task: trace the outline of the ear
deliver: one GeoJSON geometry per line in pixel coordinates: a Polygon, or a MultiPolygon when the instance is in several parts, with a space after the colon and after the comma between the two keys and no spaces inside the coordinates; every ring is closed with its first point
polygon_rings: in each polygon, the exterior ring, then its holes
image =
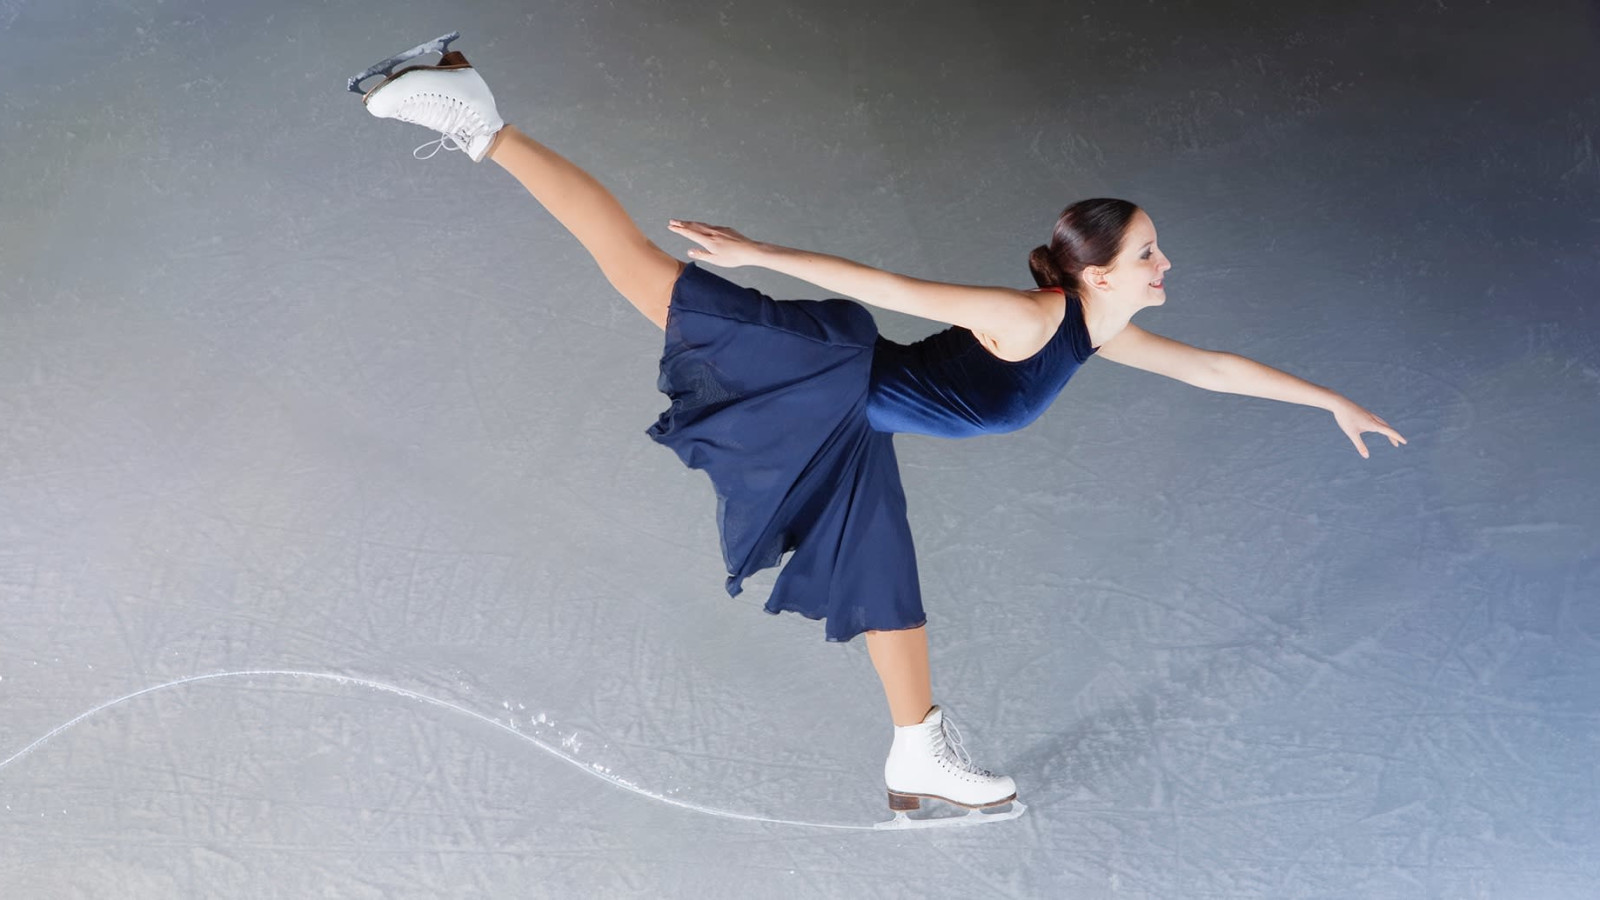
{"type": "Polygon", "coordinates": [[[1109,290],[1110,286],[1106,276],[1110,270],[1106,267],[1090,266],[1082,270],[1080,277],[1083,283],[1090,288],[1101,290],[1109,290]]]}

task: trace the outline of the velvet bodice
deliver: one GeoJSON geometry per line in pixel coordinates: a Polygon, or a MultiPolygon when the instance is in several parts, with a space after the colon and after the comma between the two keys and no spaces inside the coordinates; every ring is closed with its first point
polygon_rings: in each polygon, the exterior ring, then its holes
{"type": "Polygon", "coordinates": [[[915,433],[943,437],[960,437],[1015,431],[1038,419],[1081,365],[1094,353],[1084,321],[1081,302],[1073,294],[1065,294],[1066,308],[1060,327],[1043,348],[1026,360],[1011,362],[995,357],[966,328],[952,327],[906,346],[878,337],[874,353],[867,417],[876,431],[915,433]]]}

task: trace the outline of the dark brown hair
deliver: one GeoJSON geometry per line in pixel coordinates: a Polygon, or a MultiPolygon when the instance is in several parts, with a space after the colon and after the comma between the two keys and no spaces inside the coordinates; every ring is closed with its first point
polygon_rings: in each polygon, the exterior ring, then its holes
{"type": "Polygon", "coordinates": [[[1107,266],[1114,260],[1130,223],[1139,208],[1125,199],[1095,198],[1078,201],[1065,209],[1055,225],[1050,243],[1036,248],[1030,254],[1029,265],[1036,283],[1041,287],[1062,287],[1073,293],[1081,291],[1079,276],[1088,266],[1107,266]]]}

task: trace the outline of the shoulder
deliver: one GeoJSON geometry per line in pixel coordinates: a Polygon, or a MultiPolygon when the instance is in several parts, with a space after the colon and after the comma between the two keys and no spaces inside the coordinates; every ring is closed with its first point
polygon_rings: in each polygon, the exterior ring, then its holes
{"type": "Polygon", "coordinates": [[[1005,321],[987,329],[970,329],[975,337],[991,354],[1008,361],[1020,361],[1030,358],[1046,345],[1060,328],[1067,311],[1067,302],[1063,294],[1052,290],[1013,291],[1018,301],[1013,308],[1013,314],[1005,321]]]}

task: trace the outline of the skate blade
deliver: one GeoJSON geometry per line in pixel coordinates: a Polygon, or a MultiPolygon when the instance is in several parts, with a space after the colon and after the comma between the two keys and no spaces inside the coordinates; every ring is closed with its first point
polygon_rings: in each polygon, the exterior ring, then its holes
{"type": "Polygon", "coordinates": [[[393,77],[394,70],[405,62],[427,54],[438,53],[441,57],[449,51],[449,44],[460,38],[460,33],[455,31],[380,61],[348,79],[347,87],[351,92],[364,95],[370,93],[360,88],[361,82],[381,74],[385,77],[385,83],[393,77]]]}
{"type": "Polygon", "coordinates": [[[992,811],[998,807],[972,808],[963,815],[910,818],[905,810],[896,811],[893,819],[875,824],[874,828],[880,830],[895,830],[958,827],[985,825],[1016,819],[1027,811],[1027,806],[1019,800],[1012,800],[1005,811],[992,811]]]}

